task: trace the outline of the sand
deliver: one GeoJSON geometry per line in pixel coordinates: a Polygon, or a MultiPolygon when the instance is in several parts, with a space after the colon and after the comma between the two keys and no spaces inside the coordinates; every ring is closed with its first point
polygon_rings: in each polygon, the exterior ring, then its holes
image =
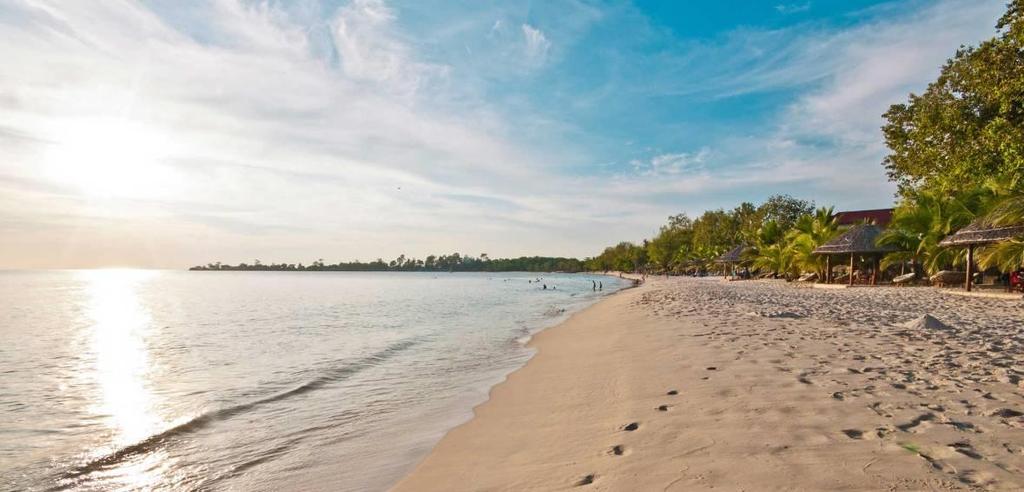
{"type": "Polygon", "coordinates": [[[1024,366],[1024,302],[947,296],[928,288],[861,288],[830,290],[801,288],[778,281],[723,282],[718,279],[651,279],[644,286],[618,293],[533,338],[537,356],[492,390],[490,399],[475,409],[475,418],[450,432],[395,490],[933,490],[1024,490],[1024,391],[1020,387],[1024,366]]]}

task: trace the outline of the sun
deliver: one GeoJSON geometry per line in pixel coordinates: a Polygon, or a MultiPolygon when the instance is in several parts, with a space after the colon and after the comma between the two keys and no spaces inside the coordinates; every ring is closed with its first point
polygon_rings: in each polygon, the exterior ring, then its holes
{"type": "Polygon", "coordinates": [[[163,195],[173,181],[168,168],[160,160],[168,156],[168,139],[141,124],[121,118],[90,118],[67,122],[57,131],[46,160],[48,174],[56,182],[72,187],[92,198],[142,198],[163,195]]]}

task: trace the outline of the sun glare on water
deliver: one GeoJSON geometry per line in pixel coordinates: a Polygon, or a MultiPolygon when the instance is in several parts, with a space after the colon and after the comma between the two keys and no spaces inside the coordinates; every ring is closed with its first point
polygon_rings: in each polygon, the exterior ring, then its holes
{"type": "MultiPolygon", "coordinates": [[[[96,416],[104,421],[110,433],[110,442],[98,447],[102,456],[122,447],[136,443],[166,428],[167,424],[157,413],[158,397],[153,392],[150,382],[151,372],[155,369],[151,360],[147,341],[153,328],[149,311],[142,300],[139,291],[156,273],[139,270],[110,269],[82,271],[77,274],[87,294],[84,312],[87,320],[87,328],[83,333],[88,354],[83,360],[85,364],[81,369],[81,375],[96,387],[97,393],[91,409],[96,416]]],[[[138,460],[131,460],[121,465],[117,471],[108,471],[107,475],[112,481],[121,483],[128,489],[146,489],[159,482],[162,471],[158,456],[145,456],[138,460]]]]}
{"type": "Polygon", "coordinates": [[[94,366],[84,371],[93,377],[101,391],[97,403],[96,413],[107,416],[111,429],[117,434],[120,444],[132,443],[149,435],[163,423],[151,412],[154,402],[147,383],[148,373],[151,369],[146,341],[151,322],[148,311],[139,299],[137,290],[155,273],[135,270],[94,270],[80,272],[79,277],[86,282],[88,297],[86,313],[92,324],[88,332],[94,366]]]}
{"type": "Polygon", "coordinates": [[[46,160],[47,173],[54,181],[77,189],[87,196],[95,198],[135,198],[152,197],[167,194],[174,182],[174,176],[160,160],[169,154],[170,146],[169,139],[157,132],[140,124],[121,118],[89,118],[74,120],[66,123],[56,132],[54,145],[50,148],[46,160]]]}

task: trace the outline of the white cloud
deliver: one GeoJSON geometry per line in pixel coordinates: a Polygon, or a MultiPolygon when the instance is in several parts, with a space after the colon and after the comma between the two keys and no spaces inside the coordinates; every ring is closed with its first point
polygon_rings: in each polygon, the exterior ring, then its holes
{"type": "MultiPolygon", "coordinates": [[[[519,233],[527,220],[541,228],[559,222],[559,201],[535,200],[535,194],[558,186],[533,152],[506,139],[502,121],[489,109],[448,102],[442,65],[423,60],[394,28],[395,14],[381,2],[357,0],[341,8],[329,22],[338,55],[337,67],[313,51],[308,28],[272,7],[222,0],[207,11],[199,30],[217,33],[200,41],[174,28],[132,1],[97,5],[33,2],[8,7],[26,22],[0,23],[0,57],[19,70],[0,71],[0,196],[0,227],[6,237],[19,237],[0,248],[7,266],[87,266],[107,261],[109,247],[123,252],[129,264],[172,266],[215,259],[238,261],[255,255],[294,260],[332,252],[348,259],[378,252],[418,254],[442,247],[486,248],[487,244],[517,244],[497,239],[510,231],[471,235],[497,220],[479,205],[448,198],[457,194],[485,196],[504,201],[503,220],[519,221],[519,233]],[[168,178],[159,185],[132,189],[116,169],[94,170],[91,175],[117,177],[124,185],[112,196],[94,197],[72,180],[80,166],[103,166],[109,152],[95,148],[87,158],[52,163],[45,157],[68,145],[67,139],[88,128],[99,133],[123,127],[168,145],[142,169],[128,169],[130,177],[158,171],[168,178]],[[141,235],[153,244],[151,256],[140,260],[130,241],[120,244],[110,238],[141,235]],[[451,237],[464,237],[468,242],[455,244],[451,237]]],[[[122,145],[113,134],[102,145],[122,145]]],[[[516,246],[514,253],[528,253],[528,245],[516,246]]],[[[568,236],[556,244],[561,249],[570,244],[568,236]]]]}
{"type": "Polygon", "coordinates": [[[684,174],[693,174],[698,171],[703,171],[706,162],[711,152],[706,146],[695,153],[665,153],[654,156],[647,161],[633,160],[631,163],[636,171],[643,176],[670,176],[684,174]]]}
{"type": "Polygon", "coordinates": [[[422,63],[415,60],[408,47],[395,37],[393,24],[396,18],[393,10],[386,6],[382,0],[355,0],[340,9],[333,23],[334,31],[334,42],[344,73],[351,78],[384,85],[402,95],[411,96],[423,85],[436,78],[444,78],[449,68],[438,64],[422,63]]]}
{"type": "MultiPolygon", "coordinates": [[[[926,84],[956,47],[989,33],[1002,4],[944,1],[907,16],[836,31],[736,32],[719,46],[690,46],[701,53],[656,59],[623,87],[611,81],[596,94],[573,95],[597,107],[611,98],[637,97],[637,93],[688,94],[711,99],[767,91],[801,91],[786,110],[754,132],[714,140],[692,152],[645,152],[633,172],[613,175],[566,170],[566,163],[605,162],[610,158],[572,138],[587,135],[559,108],[533,108],[522,93],[501,94],[512,110],[484,102],[481,78],[515,81],[551,59],[605,14],[590,7],[543,33],[509,7],[458,26],[459,33],[484,42],[465,55],[466,38],[453,38],[459,57],[437,57],[442,50],[410,35],[401,22],[401,12],[378,0],[353,0],[322,18],[278,7],[278,3],[223,0],[201,5],[198,25],[174,26],[137,3],[128,0],[94,3],[27,0],[8,3],[0,20],[0,59],[17,70],[0,70],[0,235],[0,266],[85,266],[115,263],[176,267],[205,261],[344,259],[417,255],[454,249],[493,254],[594,254],[607,242],[642,237],[679,208],[692,213],[782,191],[830,202],[870,205],[888,196],[880,163],[879,116],[884,107],[926,84]],[[88,196],[69,170],[47,160],[73,133],[98,125],[155,143],[147,170],[131,169],[127,177],[158,173],[161,186],[145,185],[107,197],[88,196]]],[[[119,152],[125,163],[141,149],[119,152]]],[[[101,141],[116,146],[119,134],[101,141]]]]}
{"type": "Polygon", "coordinates": [[[811,7],[811,3],[808,1],[803,3],[785,4],[779,4],[774,7],[777,11],[783,14],[790,14],[803,12],[808,11],[811,7]]]}
{"type": "Polygon", "coordinates": [[[650,164],[637,170],[637,181],[652,176],[660,178],[646,189],[685,189],[698,212],[718,190],[748,190],[752,198],[780,190],[844,207],[884,207],[892,202],[895,187],[887,181],[881,162],[886,150],[880,133],[883,112],[893,103],[904,101],[911,91],[919,92],[938,75],[941,65],[962,44],[971,44],[994,35],[993,25],[1004,6],[998,1],[974,2],[947,0],[900,15],[888,15],[847,29],[818,32],[806,29],[733,33],[718,48],[699,47],[700,54],[671,75],[676,86],[661,86],[666,79],[653,78],[647,89],[656,94],[687,95],[723,100],[736,96],[776,91],[795,91],[797,95],[779,113],[748,135],[732,135],[710,142],[717,152],[707,158],[699,173],[682,173],[673,181],[671,173],[654,173],[650,164]],[[686,76],[684,71],[710,73],[711,81],[686,76]]]}
{"type": "Polygon", "coordinates": [[[542,64],[546,61],[551,44],[543,32],[537,28],[524,23],[521,27],[525,43],[525,54],[528,60],[534,64],[542,64]]]}

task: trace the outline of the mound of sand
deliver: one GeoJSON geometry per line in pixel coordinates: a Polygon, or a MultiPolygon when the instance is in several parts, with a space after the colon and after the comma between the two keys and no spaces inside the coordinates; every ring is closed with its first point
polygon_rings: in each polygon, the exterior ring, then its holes
{"type": "Polygon", "coordinates": [[[925,314],[911,321],[902,324],[899,326],[914,330],[952,330],[951,326],[946,324],[929,314],[925,314]]]}

